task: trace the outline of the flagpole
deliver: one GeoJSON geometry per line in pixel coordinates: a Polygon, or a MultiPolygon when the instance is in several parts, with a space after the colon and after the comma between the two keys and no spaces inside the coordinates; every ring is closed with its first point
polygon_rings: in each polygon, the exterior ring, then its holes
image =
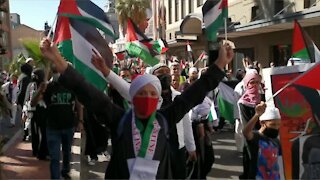
{"type": "MultiPolygon", "coordinates": [[[[46,38],[48,38],[46,39],[50,38],[50,36],[53,30],[53,27],[57,20],[58,15],[56,13],[56,15],[50,29],[48,33],[46,38]]],[[[53,41],[54,36],[53,34],[53,38],[50,40],[53,41]]]]}
{"type": "Polygon", "coordinates": [[[224,27],[225,30],[225,39],[227,42],[227,18],[225,16],[224,21],[225,29],[224,27]]]}
{"type": "Polygon", "coordinates": [[[320,64],[320,62],[318,62],[315,64],[309,69],[300,75],[289,82],[275,93],[270,98],[266,100],[266,102],[270,101],[272,99],[282,92],[282,91],[294,83],[298,80],[306,73],[310,71],[318,65],[320,64]]]}
{"type": "MultiPolygon", "coordinates": [[[[227,44],[227,17],[224,17],[224,24],[225,28],[224,26],[225,32],[225,40],[227,44]]],[[[226,64],[225,69],[227,69],[228,71],[229,67],[228,69],[228,64],[226,64]]]]}
{"type": "MultiPolygon", "coordinates": [[[[49,39],[51,34],[53,30],[53,27],[57,20],[58,15],[56,13],[56,15],[52,24],[46,38],[49,39]]],[[[45,80],[49,80],[50,68],[51,64],[50,66],[50,62],[48,66],[46,66],[45,73],[45,80]]],[[[53,42],[54,37],[54,33],[53,35],[53,39],[52,37],[51,42],[53,42]]]]}

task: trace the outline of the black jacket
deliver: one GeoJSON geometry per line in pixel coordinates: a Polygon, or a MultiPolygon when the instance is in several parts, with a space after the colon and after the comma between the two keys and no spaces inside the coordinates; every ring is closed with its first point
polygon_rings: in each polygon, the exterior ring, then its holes
{"type": "MultiPolygon", "coordinates": [[[[103,93],[90,84],[78,73],[69,65],[65,72],[60,76],[59,81],[67,88],[75,92],[76,95],[80,102],[86,107],[94,112],[99,117],[96,119],[103,119],[102,123],[111,128],[111,134],[112,138],[116,138],[117,130],[120,121],[125,112],[125,111],[111,102],[108,96],[103,93]]],[[[177,122],[179,122],[191,108],[201,103],[205,97],[208,91],[210,91],[217,87],[218,83],[221,81],[225,74],[215,65],[212,65],[207,71],[207,72],[189,88],[180,95],[175,98],[171,104],[162,109],[158,110],[166,119],[169,127],[175,127],[177,122]]],[[[124,134],[129,135],[129,139],[126,140],[113,145],[114,152],[120,151],[121,153],[116,155],[112,155],[112,157],[106,173],[106,178],[127,179],[129,178],[129,172],[127,166],[126,167],[127,158],[133,157],[132,138],[130,138],[131,128],[130,122],[124,129],[124,134]],[[123,151],[123,146],[127,147],[123,151]]],[[[164,151],[154,156],[154,159],[160,160],[160,163],[158,171],[157,178],[170,178],[167,173],[162,173],[167,171],[161,168],[168,168],[160,164],[167,164],[168,157],[164,151]]],[[[160,131],[161,135],[159,135],[159,144],[157,145],[156,152],[163,148],[160,146],[163,145],[161,138],[163,138],[163,131],[160,131]]]]}

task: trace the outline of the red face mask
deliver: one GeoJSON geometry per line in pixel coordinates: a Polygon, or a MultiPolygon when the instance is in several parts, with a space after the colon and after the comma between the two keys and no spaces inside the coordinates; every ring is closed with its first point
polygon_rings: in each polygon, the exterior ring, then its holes
{"type": "Polygon", "coordinates": [[[133,99],[133,103],[134,107],[138,114],[143,116],[148,117],[156,110],[159,98],[143,97],[134,97],[133,99]]]}

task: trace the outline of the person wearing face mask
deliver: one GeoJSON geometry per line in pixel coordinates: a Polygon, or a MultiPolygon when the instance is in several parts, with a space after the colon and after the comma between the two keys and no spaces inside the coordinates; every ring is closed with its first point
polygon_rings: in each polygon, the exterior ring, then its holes
{"type": "MultiPolygon", "coordinates": [[[[195,150],[196,150],[194,139],[192,132],[192,127],[189,115],[187,113],[183,118],[170,132],[171,137],[170,141],[173,150],[171,154],[172,156],[176,157],[177,161],[172,163],[178,163],[178,165],[173,165],[173,178],[184,179],[186,176],[186,171],[185,164],[180,162],[186,162],[185,150],[187,150],[189,154],[189,160],[194,161],[196,160],[196,154],[195,150]]],[[[171,83],[170,69],[166,64],[160,63],[151,68],[150,73],[158,77],[160,81],[162,89],[161,96],[157,105],[157,109],[163,108],[171,104],[176,96],[180,95],[180,93],[172,88],[171,83]]],[[[106,76],[107,80],[113,85],[115,89],[120,92],[123,97],[127,97],[131,95],[129,95],[129,89],[126,91],[124,91],[124,88],[128,87],[126,82],[117,76],[111,71],[110,71],[108,76],[106,76]]],[[[127,100],[130,101],[130,99],[127,100]]]]}
{"type": "MultiPolygon", "coordinates": [[[[112,103],[108,97],[84,79],[76,70],[69,66],[58,51],[57,47],[48,39],[44,39],[40,45],[41,51],[45,58],[57,65],[57,69],[61,74],[59,82],[74,92],[82,104],[94,111],[97,116],[105,118],[100,122],[111,128],[112,138],[117,139],[113,145],[113,152],[110,163],[108,165],[105,177],[107,179],[163,179],[172,178],[171,161],[175,160],[169,155],[170,149],[168,131],[177,124],[192,107],[202,102],[207,92],[215,88],[225,75],[222,69],[233,59],[234,53],[230,46],[226,44],[221,46],[219,57],[215,62],[201,78],[180,95],[175,98],[171,104],[157,111],[158,102],[162,91],[160,80],[155,76],[148,74],[139,76],[132,81],[129,89],[129,93],[133,106],[127,113],[122,109],[112,103]]],[[[106,64],[99,59],[92,58],[93,65],[106,76],[108,75],[106,64]]]]}
{"type": "Polygon", "coordinates": [[[281,160],[282,156],[280,142],[278,138],[280,125],[281,125],[281,118],[280,113],[278,108],[274,107],[266,107],[266,103],[262,102],[255,107],[256,113],[244,128],[243,133],[247,141],[248,146],[250,154],[250,159],[248,162],[248,172],[244,172],[248,176],[242,178],[246,179],[280,179],[280,169],[282,169],[282,165],[279,160],[281,160]],[[255,125],[260,119],[261,128],[257,132],[253,130],[255,125]]]}
{"type": "MultiPolygon", "coordinates": [[[[237,132],[241,135],[241,139],[237,141],[243,143],[242,149],[243,157],[243,166],[244,172],[247,172],[248,165],[247,161],[249,161],[250,156],[249,158],[248,149],[246,143],[241,131],[247,123],[255,114],[255,109],[256,105],[260,103],[261,99],[261,96],[259,92],[259,87],[261,82],[261,78],[257,71],[255,70],[248,70],[243,80],[244,93],[243,94],[238,101],[239,116],[240,116],[239,126],[241,127],[241,130],[237,132]]],[[[256,122],[255,129],[256,130],[260,129],[260,124],[256,122]]],[[[248,176],[246,174],[241,174],[240,178],[248,176]]]]}

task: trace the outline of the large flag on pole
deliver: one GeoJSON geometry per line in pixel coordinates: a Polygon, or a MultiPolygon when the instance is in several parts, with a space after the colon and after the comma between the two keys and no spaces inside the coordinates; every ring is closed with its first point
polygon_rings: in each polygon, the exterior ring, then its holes
{"type": "Polygon", "coordinates": [[[61,0],[60,2],[58,15],[61,16],[66,16],[71,18],[75,18],[90,24],[93,26],[98,28],[111,37],[114,38],[114,30],[104,11],[99,7],[95,4],[89,0],[61,0]]]}
{"type": "Polygon", "coordinates": [[[226,18],[228,18],[228,0],[207,0],[202,7],[203,19],[206,30],[206,34],[209,41],[216,41],[217,39],[217,32],[220,27],[223,26],[225,17],[226,18]]]}
{"type": "Polygon", "coordinates": [[[68,61],[72,63],[76,70],[85,77],[87,81],[91,83],[100,90],[104,90],[106,87],[106,81],[102,73],[97,70],[91,63],[92,49],[96,50],[107,61],[106,64],[112,69],[112,53],[107,43],[103,38],[96,28],[76,19],[60,16],[57,21],[55,32],[55,37],[54,41],[57,45],[63,57],[65,57],[68,61]]]}
{"type": "Polygon", "coordinates": [[[316,45],[315,44],[308,35],[302,28],[298,21],[296,19],[294,22],[294,23],[293,43],[292,44],[292,56],[297,58],[301,58],[303,60],[307,60],[311,62],[315,62],[320,61],[320,52],[316,45]]]}
{"type": "Polygon", "coordinates": [[[159,63],[159,59],[155,56],[158,55],[158,54],[154,48],[153,50],[153,43],[151,43],[152,39],[149,38],[144,35],[139,29],[131,20],[132,19],[128,19],[127,30],[127,41],[126,48],[129,54],[133,56],[137,57],[141,59],[147,64],[151,66],[153,66],[159,63]]]}

